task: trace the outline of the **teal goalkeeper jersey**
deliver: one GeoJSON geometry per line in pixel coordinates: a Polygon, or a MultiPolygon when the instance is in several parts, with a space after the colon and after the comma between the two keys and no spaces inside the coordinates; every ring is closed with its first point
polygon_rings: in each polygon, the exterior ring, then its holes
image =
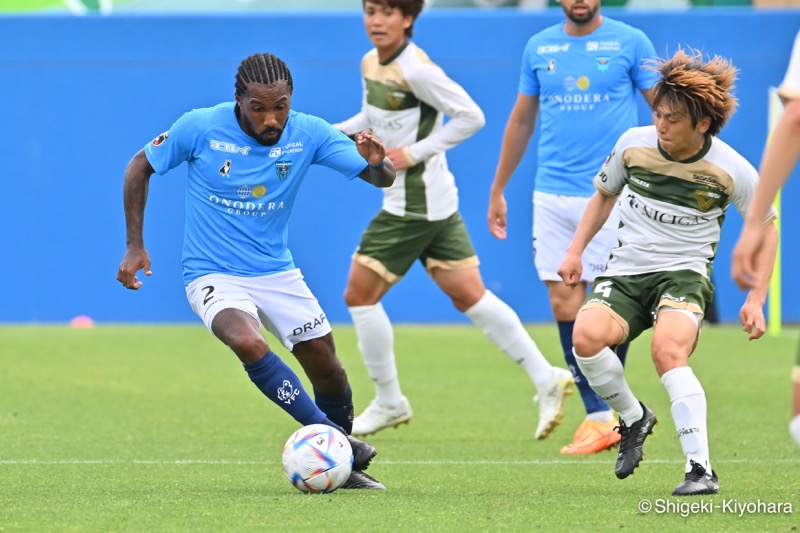
{"type": "Polygon", "coordinates": [[[639,125],[636,100],[636,91],[652,88],[656,80],[655,72],[641,68],[644,62],[655,57],[654,47],[642,31],[605,16],[601,25],[589,35],[577,37],[565,34],[562,23],[548,28],[533,36],[527,44],[523,53],[519,91],[526,95],[540,97],[539,124],[540,131],[535,182],[535,190],[553,194],[588,197],[594,193],[593,179],[617,140],[627,129],[639,125]]]}
{"type": "Polygon", "coordinates": [[[355,178],[368,164],[359,153],[353,141],[321,119],[291,110],[280,141],[272,146],[265,146],[243,132],[236,120],[234,101],[208,108],[193,110],[180,117],[169,130],[145,146],[145,155],[157,174],[163,174],[184,162],[188,163],[188,179],[186,195],[186,218],[182,264],[185,284],[205,274],[218,273],[249,277],[265,275],[296,268],[287,243],[289,218],[300,186],[310,167],[317,164],[336,170],[349,179],[355,178]]]}

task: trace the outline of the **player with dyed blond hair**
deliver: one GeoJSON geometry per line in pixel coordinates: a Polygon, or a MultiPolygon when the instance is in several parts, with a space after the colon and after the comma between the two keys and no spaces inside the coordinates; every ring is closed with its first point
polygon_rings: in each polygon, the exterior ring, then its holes
{"type": "MultiPolygon", "coordinates": [[[[558,271],[567,285],[576,285],[580,281],[583,251],[619,201],[620,220],[619,243],[613,250],[605,274],[598,277],[577,318],[573,337],[576,360],[592,388],[619,413],[621,441],[614,473],[621,479],[630,476],[643,458],[643,444],[656,422],[656,415],[635,396],[625,380],[623,366],[610,347],[634,339],[652,326],[652,360],[671,401],[671,412],[686,461],[684,481],[675,488],[672,495],[716,494],[719,489],[718,477],[712,468],[708,443],[706,394],[687,361],[697,346],[704,310],[715,290],[709,278],[726,210],[731,202],[741,214],[749,208],[759,177],[751,164],[716,136],[735,110],[737,102],[731,91],[738,72],[728,60],[716,56],[706,61],[700,52],[678,50],[672,58],[659,60],[650,67],[658,73],[653,102],[654,125],[630,129],[622,135],[594,180],[596,189],[558,271]]],[[[766,329],[763,312],[772,264],[754,285],[740,311],[740,319],[751,340],[761,337],[766,329]]],[[[774,263],[778,234],[772,222],[776,215],[772,210],[765,237],[766,256],[774,263]]]]}

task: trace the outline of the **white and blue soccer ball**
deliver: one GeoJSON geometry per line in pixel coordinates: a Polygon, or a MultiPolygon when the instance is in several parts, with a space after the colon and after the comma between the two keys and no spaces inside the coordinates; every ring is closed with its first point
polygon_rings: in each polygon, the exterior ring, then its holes
{"type": "Polygon", "coordinates": [[[341,487],[352,473],[353,455],[351,446],[345,435],[332,427],[322,424],[312,424],[301,428],[291,435],[284,447],[282,459],[284,473],[295,488],[306,493],[330,493],[341,487]]]}

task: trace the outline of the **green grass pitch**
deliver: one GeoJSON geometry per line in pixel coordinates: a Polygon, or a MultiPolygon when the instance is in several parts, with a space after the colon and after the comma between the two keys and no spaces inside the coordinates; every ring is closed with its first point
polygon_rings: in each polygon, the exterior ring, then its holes
{"type": "MultiPolygon", "coordinates": [[[[798,329],[787,328],[782,335],[751,342],[733,326],[707,326],[691,362],[708,395],[712,460],[721,482],[721,495],[678,500],[669,493],[682,479],[682,456],[670,414],[669,401],[649,359],[649,334],[633,343],[626,372],[634,392],[654,409],[661,421],[645,447],[646,459],[632,477],[621,481],[613,475],[615,452],[573,457],[558,454],[584,415],[579,397],[569,398],[564,424],[545,442],[532,439],[538,415],[531,401],[534,391],[527,377],[473,326],[397,326],[396,351],[402,384],[415,412],[412,423],[367,438],[380,452],[369,471],[388,486],[387,492],[339,491],[329,495],[302,495],[285,480],[280,464],[281,446],[298,425],[258,392],[231,353],[200,325],[174,326],[100,326],[92,329],[34,326],[0,326],[0,531],[108,532],[113,531],[361,531],[365,532],[490,531],[795,531],[800,517],[800,451],[787,434],[790,411],[790,371],[797,349],[798,329]],[[742,515],[720,506],[726,501],[747,505],[775,503],[791,505],[795,513],[746,512],[742,515]],[[670,512],[640,512],[642,499],[670,512]],[[693,501],[704,510],[667,507],[693,501]]],[[[373,389],[359,356],[353,330],[347,326],[334,327],[338,351],[351,377],[357,413],[372,399],[373,389]]],[[[555,327],[531,325],[530,331],[550,360],[563,366],[555,327]]],[[[294,358],[270,338],[276,351],[298,371],[294,358]]]]}

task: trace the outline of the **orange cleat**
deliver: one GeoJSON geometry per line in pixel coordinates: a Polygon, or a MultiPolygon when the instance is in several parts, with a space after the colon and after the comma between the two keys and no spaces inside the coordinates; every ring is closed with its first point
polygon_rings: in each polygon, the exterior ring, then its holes
{"type": "Polygon", "coordinates": [[[616,421],[612,421],[608,423],[593,421],[587,418],[581,423],[576,432],[572,443],[561,448],[560,453],[567,455],[576,455],[597,453],[610,448],[619,443],[621,436],[614,428],[620,424],[616,421]]]}

